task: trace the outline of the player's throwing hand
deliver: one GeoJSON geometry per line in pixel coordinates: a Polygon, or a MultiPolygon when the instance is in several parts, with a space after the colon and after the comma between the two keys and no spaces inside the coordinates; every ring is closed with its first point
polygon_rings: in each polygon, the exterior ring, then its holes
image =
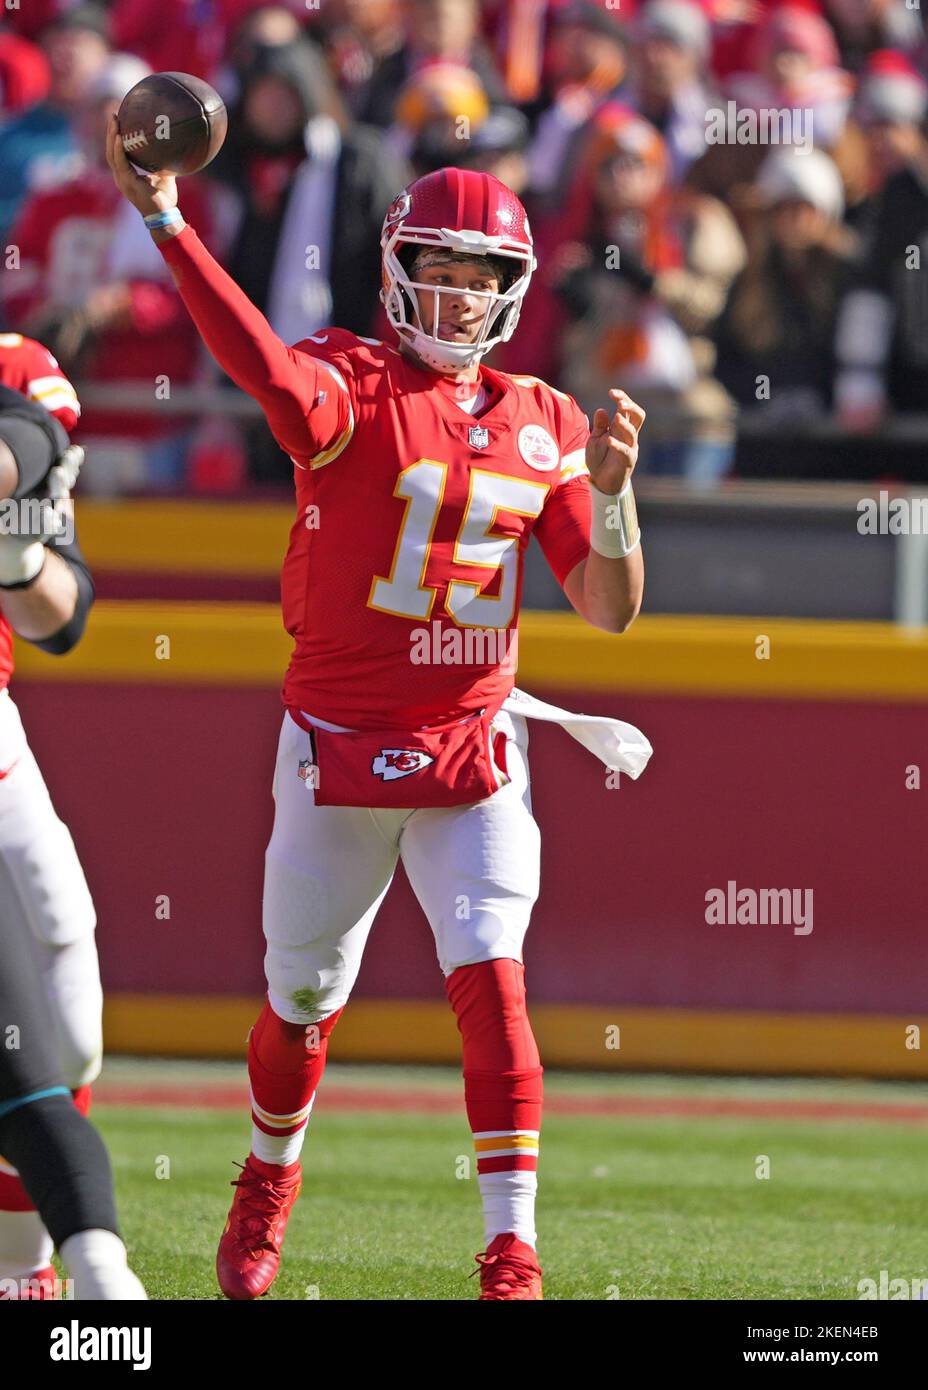
{"type": "Polygon", "coordinates": [[[113,113],[106,134],[106,156],[117,186],[126,198],[146,217],[178,206],[178,196],[175,176],[167,171],[144,175],[136,173],[125,152],[118,127],[117,115],[113,113]]]}
{"type": "Polygon", "coordinates": [[[599,491],[609,495],[618,495],[630,478],[638,459],[638,435],[646,416],[645,410],[621,389],[613,388],[608,392],[618,405],[610,423],[608,412],[601,407],[595,411],[590,435],[586,445],[585,455],[591,481],[599,491]]]}

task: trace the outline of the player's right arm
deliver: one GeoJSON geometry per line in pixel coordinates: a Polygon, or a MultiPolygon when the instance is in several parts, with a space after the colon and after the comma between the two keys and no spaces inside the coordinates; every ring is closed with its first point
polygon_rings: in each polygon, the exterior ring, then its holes
{"type": "MultiPolygon", "coordinates": [[[[351,405],[347,390],[332,390],[329,374],[308,356],[285,344],[232,278],[214,260],[192,227],[182,221],[151,233],[170,268],[180,294],[211,354],[231,379],[258,401],[279,444],[295,461],[312,460],[330,448],[345,432],[351,421],[351,405]]],[[[176,208],[178,201],[176,179],[169,173],[137,175],[123,150],[115,115],[107,133],[107,158],[118,188],[143,216],[176,208]]]]}

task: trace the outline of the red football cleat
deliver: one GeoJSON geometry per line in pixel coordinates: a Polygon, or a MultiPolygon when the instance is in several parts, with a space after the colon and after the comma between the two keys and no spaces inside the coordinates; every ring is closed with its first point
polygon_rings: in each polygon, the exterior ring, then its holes
{"type": "Polygon", "coordinates": [[[301,1170],[298,1163],[282,1177],[273,1177],[273,1167],[259,1162],[249,1155],[240,1177],[232,1182],[236,1192],[217,1253],[216,1268],[219,1285],[227,1298],[240,1301],[256,1299],[266,1293],[278,1272],[282,1242],[290,1212],[301,1188],[301,1170]]]}
{"type": "Polygon", "coordinates": [[[512,1233],[496,1235],[486,1252],[475,1257],[480,1267],[481,1292],[479,1301],[524,1300],[543,1300],[542,1277],[535,1250],[512,1233]]]}
{"type": "Polygon", "coordinates": [[[57,1271],[50,1265],[29,1275],[25,1275],[16,1281],[20,1287],[15,1291],[4,1291],[4,1287],[11,1281],[5,1280],[0,1281],[0,1300],[55,1300],[58,1296],[59,1285],[57,1271]]]}

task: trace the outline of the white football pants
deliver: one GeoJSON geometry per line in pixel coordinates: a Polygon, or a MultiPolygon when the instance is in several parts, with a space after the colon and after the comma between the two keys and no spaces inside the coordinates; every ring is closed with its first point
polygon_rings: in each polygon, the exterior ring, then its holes
{"type": "Polygon", "coordinates": [[[56,1033],[63,1081],[72,1089],[91,1082],[99,1074],[102,1051],[102,995],[94,937],[96,921],[93,903],[70,833],[56,813],[38,765],[29,748],[18,711],[7,690],[0,692],[0,910],[7,919],[21,920],[23,932],[31,936],[43,976],[56,1033]]]}
{"type": "Polygon", "coordinates": [[[266,854],[263,923],[267,946],[265,964],[271,1007],[284,1020],[298,1024],[321,1020],[345,1004],[356,979],[368,934],[400,859],[434,935],[440,968],[445,976],[462,965],[498,958],[522,959],[522,944],[539,887],[540,835],[531,811],[527,755],[528,731],[524,717],[500,711],[492,727],[507,733],[507,770],[511,781],[483,801],[462,807],[389,810],[316,806],[312,786],[299,776],[301,762],[313,760],[309,735],[286,713],[281,732],[274,778],[275,822],[266,854]]]}
{"type": "MultiPolygon", "coordinates": [[[[63,1082],[72,1089],[92,1082],[99,1073],[102,1059],[102,994],[94,935],[96,921],[92,900],[69,831],[56,814],[41,773],[28,745],[19,713],[7,690],[0,691],[0,910],[6,921],[19,922],[23,935],[31,939],[47,996],[63,1082]]],[[[25,1276],[48,1265],[53,1246],[36,1211],[0,1212],[0,1277],[25,1276]]],[[[11,1174],[16,1171],[0,1157],[0,1172],[11,1174]]]]}

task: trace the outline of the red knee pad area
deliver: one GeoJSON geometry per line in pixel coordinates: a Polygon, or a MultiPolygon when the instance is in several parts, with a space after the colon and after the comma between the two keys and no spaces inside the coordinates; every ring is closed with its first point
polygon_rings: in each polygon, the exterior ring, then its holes
{"type": "MultiPolygon", "coordinates": [[[[475,1134],[490,1131],[539,1131],[543,1096],[543,1070],[526,1009],[523,965],[507,958],[457,968],[446,980],[446,991],[454,1009],[463,1041],[463,1068],[466,1106],[470,1125],[475,1134]]],[[[535,1161],[514,1156],[510,1161],[492,1160],[487,1169],[533,1167],[535,1161]]]]}
{"type": "MultiPolygon", "coordinates": [[[[292,1024],[280,1018],[267,1001],[251,1032],[248,1049],[248,1072],[254,1098],[261,1109],[273,1115],[292,1115],[306,1107],[314,1094],[324,1070],[328,1039],[341,1013],[341,1008],[314,1025],[292,1024]]],[[[273,1133],[280,1135],[287,1132],[276,1127],[273,1133]]]]}
{"type": "Polygon", "coordinates": [[[463,1042],[463,1062],[465,1071],[512,1072],[531,1071],[540,1067],[540,1057],[527,1014],[523,964],[511,959],[500,959],[459,967],[446,978],[445,989],[456,1015],[463,1042]]]}

